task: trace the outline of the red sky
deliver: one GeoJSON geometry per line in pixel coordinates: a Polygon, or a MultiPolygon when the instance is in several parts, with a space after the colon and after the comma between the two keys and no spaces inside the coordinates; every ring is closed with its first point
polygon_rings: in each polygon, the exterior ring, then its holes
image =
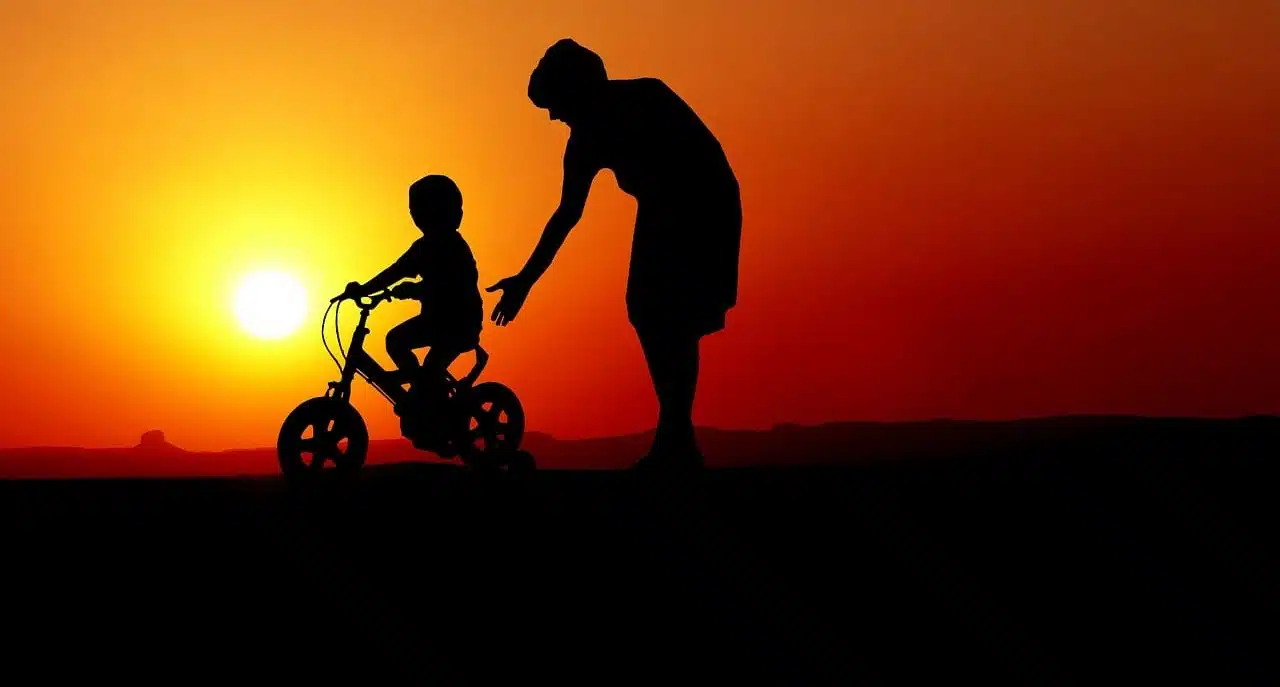
{"type": "MultiPolygon", "coordinates": [[[[567,35],[600,52],[613,75],[662,77],[691,103],[720,137],[743,185],[745,214],[740,300],[726,331],[706,341],[696,420],[734,428],[843,419],[998,418],[1067,413],[1132,413],[1225,416],[1280,411],[1280,5],[1269,1],[1162,1],[788,2],[504,3],[86,0],[0,2],[0,265],[10,289],[0,305],[8,391],[0,402],[0,445],[132,445],[144,429],[163,428],[172,442],[194,450],[270,445],[285,414],[336,374],[317,337],[323,303],[351,279],[366,279],[397,256],[417,234],[403,208],[407,184],[430,171],[453,175],[467,198],[464,226],[486,286],[520,268],[557,199],[564,130],[524,97],[527,76],[546,46],[567,35]],[[289,271],[308,288],[310,310],[302,330],[278,342],[255,339],[239,328],[230,307],[239,276],[258,267],[289,271]]],[[[657,407],[622,304],[633,204],[606,174],[598,181],[584,219],[514,325],[484,333],[491,375],[518,390],[534,429],[574,438],[650,428],[657,407]]],[[[395,436],[395,418],[370,391],[355,398],[376,437],[395,436]]],[[[373,349],[384,363],[380,335],[411,311],[398,304],[374,315],[373,349]]]]}

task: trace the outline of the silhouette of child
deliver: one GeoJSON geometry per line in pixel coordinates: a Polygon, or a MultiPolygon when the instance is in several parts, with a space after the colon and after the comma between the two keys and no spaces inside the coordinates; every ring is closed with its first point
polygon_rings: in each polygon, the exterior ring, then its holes
{"type": "Polygon", "coordinates": [[[390,291],[394,298],[419,300],[422,312],[391,329],[386,336],[385,345],[388,354],[397,367],[400,378],[410,383],[410,392],[414,391],[414,381],[428,381],[432,384],[443,377],[450,363],[463,353],[478,347],[483,318],[483,305],[478,283],[478,271],[472,251],[459,231],[463,213],[461,191],[448,176],[428,174],[409,187],[409,213],[422,234],[394,263],[362,285],[357,282],[349,283],[343,295],[347,297],[367,296],[396,284],[390,291]],[[420,367],[413,350],[423,347],[431,347],[420,367]],[[421,281],[396,283],[418,276],[421,281]]]}

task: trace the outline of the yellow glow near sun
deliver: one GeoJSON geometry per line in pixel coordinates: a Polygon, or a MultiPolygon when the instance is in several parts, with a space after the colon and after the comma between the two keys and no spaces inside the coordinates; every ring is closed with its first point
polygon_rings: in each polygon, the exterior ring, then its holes
{"type": "Polygon", "coordinates": [[[303,322],[307,311],[306,291],[299,281],[287,273],[272,271],[263,271],[250,274],[242,280],[235,295],[234,308],[236,316],[245,331],[258,338],[271,340],[284,338],[298,329],[303,322]]]}

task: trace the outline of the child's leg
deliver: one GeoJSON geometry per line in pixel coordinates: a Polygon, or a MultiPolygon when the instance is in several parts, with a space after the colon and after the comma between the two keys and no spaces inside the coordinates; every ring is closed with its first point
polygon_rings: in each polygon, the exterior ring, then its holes
{"type": "Polygon", "coordinates": [[[419,367],[418,360],[413,350],[430,345],[431,335],[429,324],[424,316],[419,315],[411,318],[392,328],[386,335],[386,349],[389,356],[402,374],[415,370],[419,367]]]}
{"type": "Polygon", "coordinates": [[[451,346],[441,342],[434,342],[430,350],[424,358],[421,368],[423,377],[434,383],[443,378],[449,366],[460,354],[455,346],[451,346]]]}

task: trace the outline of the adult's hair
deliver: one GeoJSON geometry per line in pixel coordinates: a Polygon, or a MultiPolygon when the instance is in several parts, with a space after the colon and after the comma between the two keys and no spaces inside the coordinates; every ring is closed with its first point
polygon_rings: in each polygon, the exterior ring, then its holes
{"type": "Polygon", "coordinates": [[[602,57],[570,38],[564,38],[553,44],[544,54],[531,74],[528,87],[528,97],[537,107],[545,109],[556,103],[607,81],[608,77],[602,57]]]}

